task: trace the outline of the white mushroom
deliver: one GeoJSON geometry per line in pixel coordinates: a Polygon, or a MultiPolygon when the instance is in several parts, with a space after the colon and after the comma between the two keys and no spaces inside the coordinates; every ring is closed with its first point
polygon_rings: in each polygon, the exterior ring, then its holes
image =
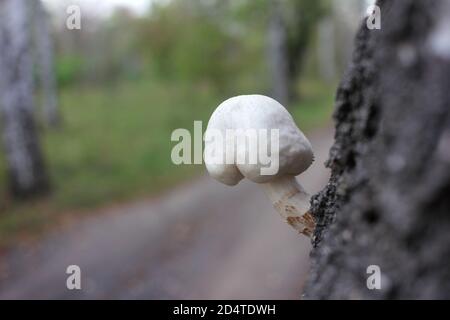
{"type": "MultiPolygon", "coordinates": [[[[235,185],[244,177],[256,183],[261,184],[275,208],[286,221],[300,233],[311,236],[315,226],[314,220],[309,211],[310,205],[310,197],[294,177],[305,171],[312,163],[314,158],[311,145],[308,140],[296,125],[291,115],[280,103],[269,97],[261,95],[243,95],[228,99],[218,106],[212,115],[205,133],[205,161],[207,169],[211,176],[221,182],[228,185],[235,185]],[[236,134],[230,138],[229,133],[240,131],[240,133],[254,131],[265,132],[261,129],[278,132],[278,141],[268,140],[268,148],[258,148],[257,155],[257,161],[251,163],[251,137],[247,135],[245,141],[236,134]],[[278,170],[272,174],[264,174],[264,170],[273,164],[262,160],[263,151],[272,150],[270,162],[277,161],[278,170]],[[226,137],[225,142],[221,143],[217,137],[221,135],[226,137]],[[238,159],[245,159],[244,163],[238,159]],[[232,161],[226,161],[227,157],[232,161]]],[[[257,137],[258,143],[261,143],[263,135],[257,137]]]]}

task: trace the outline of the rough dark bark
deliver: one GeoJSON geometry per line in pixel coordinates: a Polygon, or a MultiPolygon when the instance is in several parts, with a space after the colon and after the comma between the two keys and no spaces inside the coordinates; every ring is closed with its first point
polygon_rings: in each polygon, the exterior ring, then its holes
{"type": "Polygon", "coordinates": [[[32,62],[30,48],[29,14],[27,0],[0,0],[0,103],[2,119],[3,140],[6,157],[10,188],[12,195],[18,197],[29,197],[48,190],[48,181],[44,164],[40,149],[38,137],[33,118],[33,101],[32,62]]]}
{"type": "Polygon", "coordinates": [[[331,150],[328,165],[332,171],[332,176],[326,188],[312,199],[312,208],[318,224],[313,240],[312,265],[310,278],[305,291],[305,298],[450,298],[450,4],[445,0],[421,1],[381,1],[381,30],[369,30],[364,23],[357,36],[353,61],[337,92],[335,117],[336,129],[335,143],[331,150]],[[379,265],[382,275],[381,290],[368,290],[366,268],[370,265],[379,265]]]}

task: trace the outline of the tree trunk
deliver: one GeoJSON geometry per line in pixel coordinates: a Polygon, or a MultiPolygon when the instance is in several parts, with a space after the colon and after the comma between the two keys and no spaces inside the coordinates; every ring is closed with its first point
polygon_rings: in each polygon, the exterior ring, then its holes
{"type": "Polygon", "coordinates": [[[335,116],[336,128],[335,143],[331,150],[328,165],[333,172],[327,188],[312,198],[312,209],[318,223],[313,240],[311,275],[305,291],[306,298],[450,298],[450,71],[450,6],[446,0],[421,1],[405,0],[401,1],[380,1],[381,13],[381,30],[369,30],[364,22],[356,38],[353,62],[338,89],[335,116]],[[369,289],[366,282],[369,276],[366,269],[371,265],[379,266],[381,273],[381,290],[369,289]]]}
{"type": "Polygon", "coordinates": [[[3,139],[7,162],[7,167],[12,195],[18,197],[25,197],[44,192],[48,189],[48,183],[33,117],[32,59],[31,58],[27,0],[0,0],[0,102],[2,118],[3,139]]]}
{"type": "Polygon", "coordinates": [[[317,52],[319,63],[319,71],[320,75],[326,82],[331,83],[337,80],[335,47],[336,45],[334,41],[334,29],[333,20],[331,16],[327,16],[319,23],[318,28],[318,52],[317,52]]]}
{"type": "Polygon", "coordinates": [[[41,0],[32,0],[32,15],[34,35],[34,41],[36,52],[37,71],[42,95],[42,106],[45,123],[50,127],[57,127],[60,123],[60,117],[58,105],[57,84],[56,85],[54,62],[54,51],[53,44],[49,28],[49,18],[42,4],[41,0]]]}
{"type": "Polygon", "coordinates": [[[281,4],[279,0],[275,0],[270,3],[271,10],[270,15],[268,38],[268,57],[271,77],[273,98],[287,107],[289,103],[290,94],[289,89],[291,86],[289,77],[288,66],[286,62],[288,57],[287,52],[287,33],[286,26],[283,19],[281,4]]]}

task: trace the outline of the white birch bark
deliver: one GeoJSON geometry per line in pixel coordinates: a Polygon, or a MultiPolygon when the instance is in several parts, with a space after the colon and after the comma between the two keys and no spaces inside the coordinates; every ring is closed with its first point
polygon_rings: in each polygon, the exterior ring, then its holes
{"type": "Polygon", "coordinates": [[[33,33],[37,71],[40,86],[42,94],[42,109],[45,123],[51,127],[55,127],[59,125],[60,121],[60,116],[58,106],[57,86],[55,77],[54,56],[54,47],[50,32],[49,23],[49,17],[42,4],[41,0],[31,0],[32,11],[33,33]]]}
{"type": "Polygon", "coordinates": [[[289,79],[287,59],[287,49],[286,45],[287,37],[287,32],[282,15],[282,10],[281,5],[278,0],[274,0],[271,4],[271,9],[268,34],[268,56],[271,78],[273,98],[287,107],[289,103],[289,79]]]}
{"type": "Polygon", "coordinates": [[[3,140],[6,157],[10,188],[13,196],[22,197],[30,196],[47,190],[48,183],[33,117],[33,86],[32,61],[30,49],[29,15],[27,0],[0,0],[0,103],[2,119],[3,140]]]}

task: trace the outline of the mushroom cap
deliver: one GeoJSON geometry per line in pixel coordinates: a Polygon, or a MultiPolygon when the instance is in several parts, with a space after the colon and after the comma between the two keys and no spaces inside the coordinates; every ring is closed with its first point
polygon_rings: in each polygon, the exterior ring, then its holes
{"type": "Polygon", "coordinates": [[[221,182],[228,185],[235,185],[245,177],[256,183],[265,183],[286,175],[291,175],[295,176],[305,171],[312,163],[314,158],[311,144],[305,136],[296,125],[290,113],[277,101],[264,95],[241,95],[229,99],[220,104],[210,118],[205,135],[205,161],[207,170],[212,177],[221,182]],[[251,164],[248,160],[244,165],[237,161],[239,153],[245,152],[248,157],[248,144],[237,149],[236,143],[243,143],[235,139],[227,139],[226,143],[217,143],[216,139],[207,139],[213,129],[220,131],[225,138],[227,130],[250,129],[268,129],[267,135],[269,146],[264,150],[258,150],[258,153],[266,153],[271,150],[270,139],[270,129],[279,129],[279,163],[278,172],[272,175],[261,175],[261,169],[271,165],[261,163],[259,155],[256,163],[251,164]],[[235,148],[234,163],[214,163],[211,156],[219,154],[225,156],[230,144],[232,148],[235,148]]]}

